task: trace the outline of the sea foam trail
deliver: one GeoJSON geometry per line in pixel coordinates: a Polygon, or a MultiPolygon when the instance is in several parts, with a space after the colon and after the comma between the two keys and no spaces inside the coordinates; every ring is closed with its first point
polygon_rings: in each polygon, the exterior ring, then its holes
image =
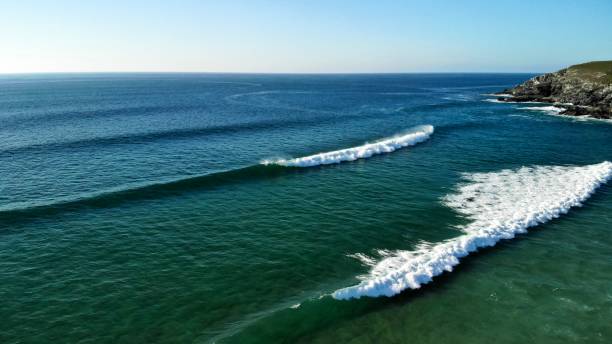
{"type": "Polygon", "coordinates": [[[520,107],[519,109],[525,110],[536,111],[540,111],[550,113],[558,114],[565,110],[565,109],[560,107],[554,106],[538,106],[534,107],[520,107]]]}
{"type": "Polygon", "coordinates": [[[430,125],[423,125],[408,133],[384,139],[374,142],[355,147],[335,151],[320,153],[313,155],[292,159],[288,159],[266,160],[262,162],[264,165],[273,164],[291,167],[307,167],[338,163],[346,161],[353,161],[359,159],[368,158],[374,155],[393,152],[393,151],[422,142],[428,139],[434,131],[434,127],[430,125]]]}
{"type": "MultiPolygon", "coordinates": [[[[373,265],[370,273],[357,285],[335,291],[332,296],[337,299],[359,298],[363,296],[375,297],[396,295],[406,289],[417,289],[423,284],[431,282],[432,278],[446,271],[450,272],[460,259],[481,248],[493,246],[501,239],[511,239],[517,234],[526,232],[528,228],[548,221],[568,212],[571,207],[579,206],[600,186],[612,177],[612,163],[607,161],[599,164],[575,167],[549,166],[526,167],[516,170],[504,170],[497,172],[468,174],[464,175],[465,182],[459,186],[456,192],[444,198],[444,203],[473,221],[461,228],[465,234],[438,244],[421,247],[415,251],[402,251],[385,254],[383,259],[373,265]]],[[[360,259],[369,265],[369,260],[360,259]]]]}

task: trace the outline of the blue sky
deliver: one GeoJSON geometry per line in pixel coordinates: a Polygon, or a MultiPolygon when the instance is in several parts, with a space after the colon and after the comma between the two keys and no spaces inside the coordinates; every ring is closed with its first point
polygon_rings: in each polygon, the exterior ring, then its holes
{"type": "Polygon", "coordinates": [[[142,71],[241,72],[294,72],[298,73],[355,72],[547,72],[571,64],[593,60],[612,59],[612,0],[571,1],[567,0],[461,1],[333,1],[230,0],[124,1],[23,1],[0,0],[0,73],[49,72],[142,71]]]}

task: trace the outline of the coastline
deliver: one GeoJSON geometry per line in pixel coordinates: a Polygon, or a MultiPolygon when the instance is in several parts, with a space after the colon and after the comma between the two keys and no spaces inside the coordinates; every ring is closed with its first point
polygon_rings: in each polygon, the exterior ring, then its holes
{"type": "Polygon", "coordinates": [[[517,103],[539,103],[550,104],[560,109],[559,114],[568,116],[587,117],[599,119],[612,119],[612,61],[600,61],[571,66],[556,72],[540,75],[530,79],[512,88],[504,90],[494,94],[498,102],[517,103]]]}

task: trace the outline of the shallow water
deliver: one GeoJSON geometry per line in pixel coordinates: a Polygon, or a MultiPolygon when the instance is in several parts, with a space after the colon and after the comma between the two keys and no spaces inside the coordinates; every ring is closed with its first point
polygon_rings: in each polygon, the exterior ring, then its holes
{"type": "Polygon", "coordinates": [[[523,105],[483,102],[493,93],[524,80],[531,75],[492,74],[347,75],[85,74],[78,75],[0,76],[0,298],[0,341],[4,343],[65,342],[125,343],[144,342],[379,342],[452,343],[537,341],[542,342],[609,342],[612,338],[612,291],[609,264],[612,260],[612,189],[605,183],[578,207],[519,236],[462,258],[460,264],[417,290],[407,289],[393,297],[335,300],[331,293],[367,280],[372,266],[400,252],[417,253],[462,235],[474,219],[447,202],[475,172],[502,178],[500,195],[524,195],[538,185],[547,184],[546,206],[580,189],[585,166],[612,160],[612,123],[578,120],[522,109],[523,105]],[[264,161],[286,160],[355,147],[412,132],[425,124],[435,128],[427,140],[362,159],[306,168],[260,164],[264,161]],[[509,183],[522,166],[576,166],[581,178],[556,181],[555,174],[538,174],[535,182],[509,183]]]}

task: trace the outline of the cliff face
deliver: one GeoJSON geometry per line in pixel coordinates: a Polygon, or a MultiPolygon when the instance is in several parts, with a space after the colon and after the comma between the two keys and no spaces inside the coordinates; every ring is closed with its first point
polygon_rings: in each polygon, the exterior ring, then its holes
{"type": "Polygon", "coordinates": [[[554,73],[549,73],[535,77],[513,88],[505,90],[502,93],[511,95],[511,97],[500,94],[499,100],[517,102],[534,101],[556,103],[556,105],[565,108],[563,114],[580,116],[586,115],[598,118],[612,118],[612,61],[601,61],[572,66],[554,73]]]}

